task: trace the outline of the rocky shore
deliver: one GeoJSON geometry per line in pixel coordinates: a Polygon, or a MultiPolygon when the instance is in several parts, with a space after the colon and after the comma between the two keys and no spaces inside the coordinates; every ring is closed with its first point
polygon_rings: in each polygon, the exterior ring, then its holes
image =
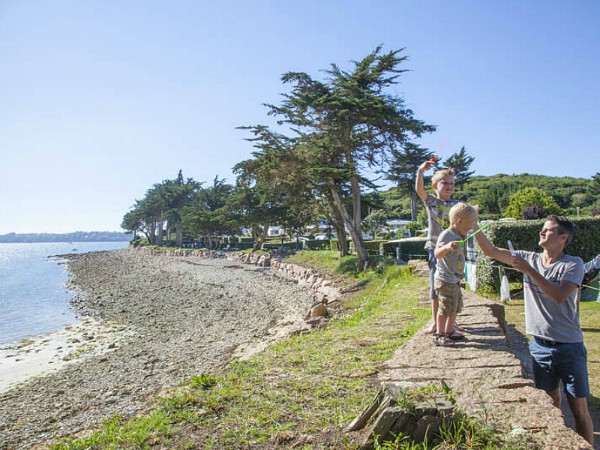
{"type": "Polygon", "coordinates": [[[241,264],[224,259],[177,256],[153,256],[143,252],[125,249],[116,251],[66,256],[71,285],[75,292],[73,305],[78,314],[99,320],[112,331],[101,335],[87,330],[80,338],[73,355],[67,356],[72,361],[59,371],[30,379],[0,395],[0,449],[45,448],[56,439],[88,430],[113,415],[129,417],[146,410],[161,391],[178,385],[187,378],[210,371],[226,363],[233,356],[243,356],[280,335],[283,329],[300,325],[314,300],[310,292],[278,271],[241,264]]]}

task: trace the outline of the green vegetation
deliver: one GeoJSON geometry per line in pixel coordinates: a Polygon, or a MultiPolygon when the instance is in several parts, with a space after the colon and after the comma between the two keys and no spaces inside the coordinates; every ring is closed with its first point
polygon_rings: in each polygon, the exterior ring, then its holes
{"type": "Polygon", "coordinates": [[[536,187],[527,187],[516,192],[510,197],[508,206],[504,214],[505,217],[511,217],[517,219],[521,219],[524,212],[528,207],[535,206],[539,208],[542,215],[538,216],[542,218],[547,214],[562,214],[563,212],[551,195],[536,187]]]}
{"type": "Polygon", "coordinates": [[[590,179],[567,177],[551,177],[543,175],[522,174],[516,175],[499,174],[491,176],[472,176],[455,194],[455,198],[463,198],[469,202],[480,206],[480,212],[483,218],[496,218],[503,217],[512,195],[525,188],[534,187],[539,189],[553,198],[561,209],[569,216],[582,215],[598,215],[600,211],[600,191],[597,187],[600,183],[600,172],[590,179]]]}

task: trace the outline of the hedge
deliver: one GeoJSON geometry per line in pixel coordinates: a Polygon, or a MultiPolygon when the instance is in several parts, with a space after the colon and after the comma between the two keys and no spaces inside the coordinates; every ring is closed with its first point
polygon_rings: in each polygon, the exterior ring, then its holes
{"type": "Polygon", "coordinates": [[[312,240],[308,240],[302,241],[302,248],[308,250],[329,250],[330,248],[330,241],[328,240],[324,240],[310,239],[312,240]]]}
{"type": "Polygon", "coordinates": [[[383,242],[381,246],[380,253],[383,256],[390,256],[396,258],[398,257],[406,261],[417,258],[427,259],[427,252],[425,249],[426,238],[420,237],[414,237],[408,238],[383,242]]]}
{"type": "MultiPolygon", "coordinates": [[[[539,252],[543,249],[539,248],[539,234],[546,219],[533,220],[510,222],[496,222],[486,228],[485,233],[489,240],[498,247],[507,248],[507,240],[511,240],[515,249],[539,252]]],[[[570,218],[575,227],[575,235],[572,242],[565,248],[565,252],[571,255],[581,257],[585,263],[600,253],[600,218],[570,218]]],[[[477,254],[477,282],[478,290],[491,288],[498,292],[500,284],[500,272],[498,267],[508,267],[499,262],[486,257],[478,247],[477,254]]],[[[510,281],[522,281],[522,274],[514,270],[505,270],[510,281]]]]}

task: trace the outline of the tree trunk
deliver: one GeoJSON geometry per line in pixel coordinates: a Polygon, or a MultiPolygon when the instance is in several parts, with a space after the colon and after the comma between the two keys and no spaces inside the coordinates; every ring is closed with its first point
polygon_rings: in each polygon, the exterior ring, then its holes
{"type": "Polygon", "coordinates": [[[336,205],[333,199],[332,195],[324,195],[334,216],[332,220],[335,231],[337,236],[338,244],[338,248],[340,253],[340,257],[348,256],[348,245],[346,237],[346,233],[343,218],[336,205]]]}
{"type": "Polygon", "coordinates": [[[179,223],[176,227],[175,231],[176,235],[176,246],[179,247],[183,247],[183,234],[182,225],[180,224],[179,223]]]}
{"type": "Polygon", "coordinates": [[[162,217],[158,219],[157,223],[158,231],[157,242],[159,246],[162,246],[163,244],[164,229],[164,224],[162,218],[162,217]]]}
{"type": "Polygon", "coordinates": [[[151,221],[148,226],[148,236],[149,244],[152,245],[156,245],[156,223],[153,221],[151,221]]]}
{"type": "Polygon", "coordinates": [[[414,191],[411,195],[411,220],[414,222],[418,221],[417,220],[417,206],[418,194],[414,191]]]}
{"type": "Polygon", "coordinates": [[[267,225],[262,226],[261,230],[259,225],[253,225],[253,234],[255,233],[256,237],[255,238],[255,242],[253,247],[253,251],[257,251],[261,249],[263,244],[266,240],[266,239],[268,232],[269,226],[267,225]]]}
{"type": "Polygon", "coordinates": [[[264,239],[262,236],[262,233],[258,224],[252,224],[252,235],[254,239],[253,250],[253,252],[259,250],[262,246],[264,239]]]}
{"type": "MultiPolygon", "coordinates": [[[[362,271],[366,270],[368,263],[368,255],[365,248],[361,231],[357,232],[353,218],[344,205],[341,197],[332,179],[328,182],[333,199],[337,208],[344,220],[344,222],[347,227],[354,242],[358,260],[358,270],[362,271]]],[[[360,228],[360,220],[358,226],[360,228]]]]}
{"type": "Polygon", "coordinates": [[[354,175],[351,178],[351,186],[353,205],[353,210],[354,214],[353,221],[353,225],[354,235],[350,229],[350,231],[353,238],[356,252],[358,257],[359,271],[363,271],[367,269],[369,260],[367,251],[363,241],[361,222],[362,222],[361,199],[360,184],[359,186],[358,176],[354,175]]]}

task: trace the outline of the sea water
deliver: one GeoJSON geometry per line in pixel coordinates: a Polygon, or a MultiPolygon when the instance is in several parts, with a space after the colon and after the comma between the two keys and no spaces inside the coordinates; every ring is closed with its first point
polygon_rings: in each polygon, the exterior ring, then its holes
{"type": "Polygon", "coordinates": [[[69,303],[73,294],[67,289],[65,284],[68,278],[64,265],[59,258],[50,258],[50,256],[74,253],[79,253],[126,248],[129,242],[54,242],[50,243],[0,243],[0,345],[58,331],[77,322],[77,318],[69,303]]]}

